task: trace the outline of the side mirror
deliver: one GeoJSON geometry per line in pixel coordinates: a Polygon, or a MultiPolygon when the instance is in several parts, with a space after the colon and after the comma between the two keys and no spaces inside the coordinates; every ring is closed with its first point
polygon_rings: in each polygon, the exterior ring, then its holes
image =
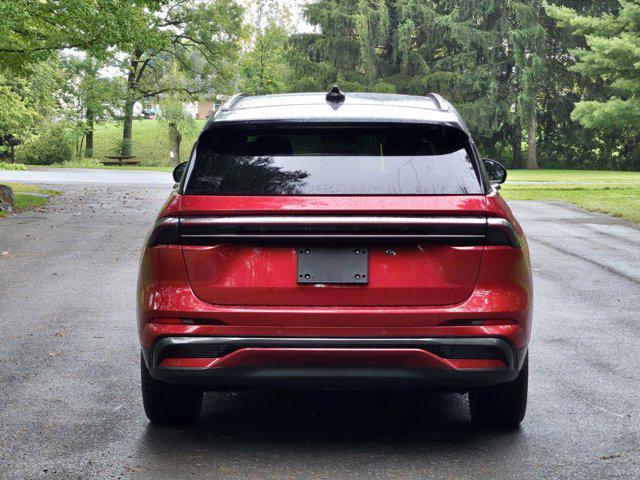
{"type": "Polygon", "coordinates": [[[490,183],[493,185],[499,185],[505,182],[507,178],[507,171],[499,162],[490,159],[484,158],[483,163],[489,177],[490,183]]]}
{"type": "Polygon", "coordinates": [[[187,162],[182,162],[174,168],[173,173],[173,178],[176,183],[180,182],[185,171],[187,166],[187,162]]]}

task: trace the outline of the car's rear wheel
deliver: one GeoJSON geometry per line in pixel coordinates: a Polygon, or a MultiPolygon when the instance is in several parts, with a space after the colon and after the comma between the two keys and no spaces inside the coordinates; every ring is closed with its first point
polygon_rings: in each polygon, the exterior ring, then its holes
{"type": "Polygon", "coordinates": [[[141,382],[144,410],[149,420],[153,423],[163,425],[175,425],[195,422],[202,408],[203,390],[192,387],[172,384],[156,380],[151,375],[141,354],[141,382]]]}
{"type": "Polygon", "coordinates": [[[524,418],[527,404],[528,386],[528,353],[518,377],[512,382],[476,389],[469,392],[469,401],[471,417],[474,422],[488,427],[509,428],[516,428],[524,418]]]}

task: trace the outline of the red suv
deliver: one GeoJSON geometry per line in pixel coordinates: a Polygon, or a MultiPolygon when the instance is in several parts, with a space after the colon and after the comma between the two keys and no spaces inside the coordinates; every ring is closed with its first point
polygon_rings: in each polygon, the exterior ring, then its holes
{"type": "Polygon", "coordinates": [[[526,409],[528,366],[527,346],[531,329],[532,286],[529,256],[522,229],[497,191],[507,172],[497,162],[481,159],[468,130],[452,105],[434,93],[424,97],[383,94],[343,93],[335,87],[328,93],[232,97],[206,124],[187,163],[179,165],[173,175],[177,183],[151,231],[142,256],[138,286],[138,324],[142,353],[142,391],[146,414],[152,422],[164,424],[194,421],[201,410],[203,391],[247,388],[396,389],[434,388],[454,392],[468,392],[472,420],[491,425],[517,426],[526,409]]]}

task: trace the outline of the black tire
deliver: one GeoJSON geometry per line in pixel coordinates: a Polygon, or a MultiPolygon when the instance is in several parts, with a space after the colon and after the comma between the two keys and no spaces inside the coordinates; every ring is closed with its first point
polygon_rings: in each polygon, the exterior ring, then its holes
{"type": "Polygon", "coordinates": [[[512,382],[476,389],[469,392],[469,402],[471,417],[474,422],[483,426],[499,428],[517,428],[523,419],[526,411],[528,390],[528,353],[518,377],[512,382]]]}
{"type": "Polygon", "coordinates": [[[196,421],[202,408],[203,393],[201,389],[192,387],[172,384],[156,380],[151,376],[141,354],[141,384],[144,409],[147,417],[152,423],[162,425],[176,425],[192,423],[196,421]]]}

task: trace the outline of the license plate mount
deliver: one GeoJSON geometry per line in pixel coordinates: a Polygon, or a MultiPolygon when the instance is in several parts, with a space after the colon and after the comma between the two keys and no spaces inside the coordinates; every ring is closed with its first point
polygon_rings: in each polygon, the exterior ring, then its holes
{"type": "Polygon", "coordinates": [[[302,247],[297,249],[297,283],[302,284],[367,284],[369,279],[368,265],[369,261],[369,249],[365,247],[302,247]]]}

